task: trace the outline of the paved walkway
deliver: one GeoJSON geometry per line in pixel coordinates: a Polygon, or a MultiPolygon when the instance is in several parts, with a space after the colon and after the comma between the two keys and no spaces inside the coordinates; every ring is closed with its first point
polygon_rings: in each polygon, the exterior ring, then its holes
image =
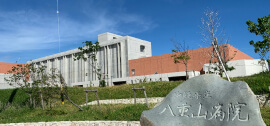
{"type": "MultiPolygon", "coordinates": [[[[134,104],[134,98],[130,98],[128,99],[113,99],[103,100],[99,100],[100,104],[134,104]]],[[[152,103],[157,104],[155,103],[159,103],[165,98],[163,97],[149,97],[151,98],[147,98],[149,104],[152,103]]],[[[269,95],[256,95],[256,97],[259,103],[260,107],[264,104],[268,96],[269,95]]],[[[145,98],[136,98],[136,103],[141,104],[142,104],[146,103],[145,98]]],[[[87,103],[87,105],[96,105],[97,103],[97,101],[94,101],[87,103]]],[[[270,100],[269,100],[266,105],[266,106],[270,107],[270,100]]],[[[82,104],[84,105],[80,105],[82,106],[86,106],[86,104],[82,104]]]]}
{"type": "MultiPolygon", "coordinates": [[[[134,104],[134,98],[131,98],[127,99],[113,99],[103,100],[99,100],[99,103],[102,104],[134,104]]],[[[165,97],[150,97],[152,98],[147,98],[149,104],[152,103],[157,103],[161,102],[164,98],[165,97]]],[[[136,103],[141,104],[142,104],[146,103],[145,98],[136,98],[136,103]]],[[[97,103],[97,101],[94,101],[87,103],[87,105],[96,105],[97,103]]],[[[80,105],[82,106],[86,106],[86,104],[82,104],[84,105],[80,105]]]]}

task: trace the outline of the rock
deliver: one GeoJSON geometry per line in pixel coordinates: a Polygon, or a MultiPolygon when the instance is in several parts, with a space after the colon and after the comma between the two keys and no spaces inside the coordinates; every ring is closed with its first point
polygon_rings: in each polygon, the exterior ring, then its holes
{"type": "Polygon", "coordinates": [[[188,80],[177,87],[170,92],[162,102],[162,103],[150,110],[143,112],[141,116],[140,122],[142,126],[266,126],[261,116],[260,111],[259,105],[255,95],[246,83],[240,81],[232,83],[225,80],[216,75],[202,75],[188,80]]]}

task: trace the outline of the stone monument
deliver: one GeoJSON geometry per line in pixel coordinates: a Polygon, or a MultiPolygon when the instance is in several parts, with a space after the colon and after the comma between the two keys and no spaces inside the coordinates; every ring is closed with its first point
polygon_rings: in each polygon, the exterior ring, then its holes
{"type": "Polygon", "coordinates": [[[253,92],[245,82],[237,81],[239,82],[230,82],[223,79],[216,75],[209,75],[209,74],[192,78],[183,83],[171,91],[161,103],[154,108],[150,110],[143,112],[141,116],[140,122],[142,126],[266,126],[261,116],[260,111],[259,105],[253,92]]]}

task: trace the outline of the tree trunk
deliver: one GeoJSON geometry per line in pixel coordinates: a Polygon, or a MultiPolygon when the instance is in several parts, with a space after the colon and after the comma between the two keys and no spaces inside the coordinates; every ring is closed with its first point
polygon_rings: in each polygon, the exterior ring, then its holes
{"type": "Polygon", "coordinates": [[[32,94],[28,93],[29,96],[30,106],[33,107],[32,94]]]}
{"type": "Polygon", "coordinates": [[[210,60],[208,68],[208,74],[210,74],[211,67],[213,56],[214,58],[214,47],[213,49],[210,60]]]}
{"type": "Polygon", "coordinates": [[[44,110],[45,109],[44,105],[43,96],[41,90],[40,91],[40,95],[42,108],[44,110]]]}
{"type": "Polygon", "coordinates": [[[33,96],[33,108],[37,107],[36,106],[35,98],[33,96]]]}
{"type": "MultiPolygon", "coordinates": [[[[224,64],[224,60],[221,54],[221,53],[220,49],[218,45],[219,44],[215,45],[217,50],[219,54],[220,59],[219,62],[219,66],[218,64],[219,68],[219,73],[221,77],[223,77],[223,73],[224,71],[222,67],[222,64],[224,64]]],[[[217,41],[216,42],[217,44],[217,41]]]]}
{"type": "MultiPolygon", "coordinates": [[[[216,47],[212,41],[212,44],[215,49],[215,51],[217,55],[219,62],[220,63],[227,78],[227,80],[231,82],[229,77],[226,71],[225,66],[224,66],[218,51],[217,51],[216,47]]],[[[217,44],[216,40],[217,41],[215,37],[215,41],[217,44]]]]}
{"type": "Polygon", "coordinates": [[[189,77],[188,77],[187,64],[185,64],[186,68],[186,79],[187,81],[189,77]]]}
{"type": "Polygon", "coordinates": [[[219,63],[219,73],[222,78],[223,76],[223,71],[221,63],[219,63]]]}

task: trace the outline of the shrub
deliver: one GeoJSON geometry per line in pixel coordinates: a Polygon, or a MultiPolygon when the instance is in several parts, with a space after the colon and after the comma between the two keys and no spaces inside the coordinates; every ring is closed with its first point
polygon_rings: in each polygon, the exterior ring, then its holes
{"type": "Polygon", "coordinates": [[[99,82],[99,86],[102,87],[106,87],[106,83],[105,80],[100,80],[99,82]]]}

